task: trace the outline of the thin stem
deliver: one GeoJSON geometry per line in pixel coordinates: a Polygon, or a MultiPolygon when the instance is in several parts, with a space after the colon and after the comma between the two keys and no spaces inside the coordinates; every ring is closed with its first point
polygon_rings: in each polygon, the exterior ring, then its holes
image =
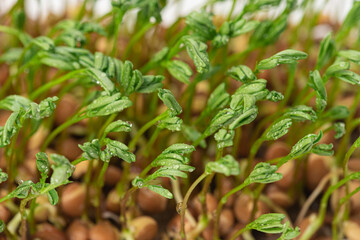
{"type": "Polygon", "coordinates": [[[214,239],[217,240],[219,239],[219,228],[220,216],[223,206],[227,201],[230,196],[241,190],[249,184],[246,181],[234,188],[228,192],[221,198],[219,202],[215,213],[214,232],[214,239]]]}
{"type": "Polygon", "coordinates": [[[243,228],[238,231],[232,236],[231,236],[230,240],[234,240],[246,231],[250,230],[246,227],[245,227],[243,228]]]}
{"type": "Polygon", "coordinates": [[[131,39],[127,45],[127,46],[123,55],[123,60],[124,60],[128,59],[132,49],[135,43],[150,29],[156,24],[150,22],[145,25],[143,25],[141,29],[135,33],[135,34],[131,39]]]}
{"type": "Polygon", "coordinates": [[[100,205],[100,201],[101,191],[104,184],[104,176],[109,165],[109,161],[105,161],[98,176],[97,183],[97,194],[96,198],[97,198],[96,202],[99,203],[97,207],[97,220],[99,221],[101,218],[100,205]]]}
{"type": "Polygon", "coordinates": [[[189,199],[191,194],[198,184],[205,178],[209,175],[209,173],[205,172],[197,178],[189,188],[184,197],[183,201],[181,205],[181,237],[184,239],[186,239],[185,226],[185,212],[187,208],[187,203],[189,199]]]}
{"type": "Polygon", "coordinates": [[[41,151],[45,151],[48,146],[53,139],[61,132],[70,126],[86,118],[86,116],[81,116],[75,115],[75,116],[64,123],[58,127],[53,131],[51,133],[46,139],[44,142],[44,143],[41,148],[41,151]]]}
{"type": "Polygon", "coordinates": [[[328,188],[328,189],[323,196],[321,200],[319,214],[314,222],[306,229],[304,233],[301,237],[300,240],[308,240],[321,226],[324,220],[327,208],[328,200],[332,193],[337,189],[351,180],[360,178],[359,173],[354,173],[347,176],[338,182],[334,185],[328,188]]]}
{"type": "Polygon", "coordinates": [[[139,139],[143,134],[146,130],[147,130],[157,122],[167,117],[168,116],[168,112],[166,110],[165,112],[153,119],[147,123],[141,128],[140,129],[136,134],[132,140],[130,141],[129,146],[129,151],[134,151],[136,145],[139,139]]]}
{"type": "Polygon", "coordinates": [[[80,75],[86,71],[86,69],[80,69],[68,73],[56,79],[51,81],[44,85],[43,85],[35,90],[30,96],[29,98],[32,100],[36,99],[38,97],[43,93],[47,91],[53,87],[64,82],[69,79],[77,75],[80,75]]]}
{"type": "Polygon", "coordinates": [[[133,192],[134,192],[139,188],[134,186],[128,190],[127,191],[124,196],[122,200],[121,201],[121,215],[120,220],[121,224],[124,229],[128,229],[126,213],[126,207],[128,200],[131,196],[133,192]]]}

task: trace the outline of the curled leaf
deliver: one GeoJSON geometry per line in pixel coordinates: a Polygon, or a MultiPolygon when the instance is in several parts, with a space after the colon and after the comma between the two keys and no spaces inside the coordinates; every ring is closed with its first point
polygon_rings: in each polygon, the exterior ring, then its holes
{"type": "Polygon", "coordinates": [[[207,45],[204,43],[193,38],[189,37],[182,38],[187,50],[187,51],[189,55],[192,59],[193,60],[197,70],[200,73],[204,73],[208,71],[210,67],[210,63],[209,58],[207,52],[207,45]]]}
{"type": "Polygon", "coordinates": [[[174,96],[171,92],[170,90],[164,89],[159,89],[158,92],[158,96],[169,109],[173,116],[180,114],[182,111],[181,107],[177,101],[176,100],[174,96]]]}
{"type": "Polygon", "coordinates": [[[281,179],[282,178],[282,174],[281,173],[277,173],[278,167],[274,165],[270,165],[269,163],[259,162],[254,168],[248,177],[245,181],[249,184],[254,183],[268,183],[275,182],[281,179]]]}
{"type": "Polygon", "coordinates": [[[267,140],[276,140],[283,136],[287,133],[289,129],[292,124],[292,120],[290,118],[286,118],[277,122],[270,126],[268,130],[266,131],[265,138],[267,140]]]}

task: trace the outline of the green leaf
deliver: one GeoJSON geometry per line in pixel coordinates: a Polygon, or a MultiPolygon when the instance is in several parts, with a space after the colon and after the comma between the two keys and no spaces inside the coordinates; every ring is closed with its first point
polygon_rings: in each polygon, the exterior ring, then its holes
{"type": "Polygon", "coordinates": [[[176,116],[174,117],[168,117],[160,121],[159,122],[157,126],[157,127],[161,129],[165,129],[165,128],[169,130],[174,132],[175,131],[181,131],[183,120],[176,116]]]}
{"type": "Polygon", "coordinates": [[[310,85],[316,92],[316,107],[319,112],[322,112],[325,108],[327,104],[327,96],[326,89],[320,74],[318,70],[313,71],[315,72],[310,72],[310,85]]]}
{"type": "MultiPolygon", "coordinates": [[[[118,141],[112,140],[107,138],[103,141],[106,143],[106,150],[110,152],[112,156],[116,156],[120,158],[129,163],[134,162],[135,162],[136,158],[134,154],[128,151],[129,150],[127,146],[124,144],[118,141]]],[[[101,159],[104,160],[106,159],[101,159]]]]}
{"type": "Polygon", "coordinates": [[[129,122],[124,121],[120,120],[118,120],[111,123],[106,127],[105,131],[105,135],[106,135],[111,132],[130,132],[131,130],[132,124],[129,122]]]}
{"type": "Polygon", "coordinates": [[[249,184],[254,183],[270,183],[275,182],[281,179],[282,178],[282,174],[281,173],[277,173],[278,167],[274,165],[270,165],[269,163],[261,162],[260,161],[254,168],[247,179],[244,181],[249,184]]]}
{"type": "Polygon", "coordinates": [[[9,110],[14,112],[21,108],[27,109],[29,106],[31,102],[30,100],[24,97],[17,95],[10,95],[0,101],[0,109],[4,109],[9,110]]]}
{"type": "Polygon", "coordinates": [[[83,151],[82,157],[83,157],[88,160],[97,159],[99,159],[101,152],[101,148],[100,143],[98,139],[94,139],[90,142],[87,142],[82,145],[78,144],[79,148],[83,151]]]}
{"type": "Polygon", "coordinates": [[[21,183],[13,192],[9,193],[10,196],[13,197],[22,199],[27,197],[29,194],[30,190],[34,184],[31,180],[29,180],[21,183]]]}
{"type": "Polygon", "coordinates": [[[4,51],[0,57],[0,62],[4,62],[10,64],[15,62],[19,60],[22,54],[23,50],[22,48],[8,48],[5,53],[4,51]]]}
{"type": "Polygon", "coordinates": [[[344,51],[339,51],[338,54],[340,56],[346,58],[346,59],[351,61],[357,64],[360,64],[360,51],[352,50],[342,50],[344,51]]]}
{"type": "Polygon", "coordinates": [[[330,76],[328,77],[334,76],[337,72],[350,69],[350,63],[348,62],[337,62],[328,67],[325,73],[325,75],[330,76]]]}
{"type": "Polygon", "coordinates": [[[72,174],[75,169],[75,168],[66,157],[58,154],[50,154],[50,158],[52,159],[54,163],[51,167],[53,169],[53,173],[50,180],[50,183],[55,184],[60,184],[66,181],[72,174]]]}
{"type": "Polygon", "coordinates": [[[307,58],[308,55],[305,53],[300,51],[289,49],[282,51],[269,58],[263,60],[258,63],[256,67],[258,70],[262,70],[274,68],[281,64],[295,64],[299,60],[307,58]]]}
{"type": "Polygon", "coordinates": [[[186,157],[181,154],[170,152],[168,153],[162,153],[156,158],[152,161],[151,165],[154,167],[164,166],[168,166],[169,164],[173,164],[177,165],[182,164],[188,164],[190,160],[186,157]]]}
{"type": "Polygon", "coordinates": [[[41,49],[45,51],[50,51],[54,49],[55,47],[53,40],[45,36],[39,36],[41,37],[34,38],[31,42],[31,44],[33,44],[40,48],[41,49]]]}
{"type": "Polygon", "coordinates": [[[290,225],[289,221],[284,224],[284,230],[282,234],[278,240],[288,240],[293,239],[300,235],[300,229],[301,228],[297,227],[294,229],[288,225],[290,225]]]}
{"type": "Polygon", "coordinates": [[[211,43],[212,46],[216,48],[219,48],[226,45],[229,41],[229,36],[225,35],[217,34],[213,39],[211,43]]]}
{"type": "Polygon", "coordinates": [[[293,146],[289,155],[293,158],[296,158],[303,154],[310,152],[315,144],[319,142],[323,135],[321,131],[320,131],[319,135],[313,134],[309,134],[304,137],[301,139],[293,146]]]}
{"type": "Polygon", "coordinates": [[[251,37],[249,41],[251,46],[256,47],[263,47],[273,43],[277,40],[282,32],[286,29],[287,23],[287,17],[289,17],[285,14],[282,14],[281,16],[273,21],[267,20],[269,21],[263,21],[258,24],[255,28],[255,30],[251,37]]]}
{"type": "Polygon", "coordinates": [[[250,82],[246,83],[241,86],[236,90],[235,94],[247,94],[251,95],[262,91],[267,88],[266,87],[267,81],[263,79],[257,79],[259,80],[254,80],[250,82]]]}
{"type": "Polygon", "coordinates": [[[281,2],[281,0],[255,0],[248,2],[244,9],[244,12],[253,12],[265,9],[272,7],[274,7],[279,6],[279,5],[281,2]]]}
{"type": "Polygon", "coordinates": [[[281,233],[284,231],[284,227],[281,221],[285,218],[284,214],[276,213],[267,213],[269,214],[264,214],[259,217],[255,220],[247,225],[246,228],[251,229],[270,234],[281,233]]]}
{"type": "Polygon", "coordinates": [[[194,146],[182,143],[176,143],[178,144],[174,144],[164,150],[162,153],[172,153],[183,154],[187,154],[192,152],[195,151],[195,147],[194,146]]]}
{"type": "Polygon", "coordinates": [[[360,75],[348,70],[341,70],[343,71],[339,71],[335,73],[334,72],[334,76],[348,83],[355,85],[360,85],[360,75]]]}
{"type": "Polygon", "coordinates": [[[329,33],[328,33],[326,37],[322,40],[320,44],[320,48],[318,57],[316,65],[316,68],[319,69],[321,68],[328,63],[328,62],[334,54],[336,49],[335,45],[335,41],[332,39],[331,34],[332,36],[331,32],[329,33]]]}
{"type": "Polygon", "coordinates": [[[240,20],[231,21],[230,24],[230,34],[228,34],[232,37],[235,37],[246,33],[251,31],[257,28],[258,27],[260,22],[258,21],[249,21],[245,23],[245,20],[243,19],[238,19],[240,20]]]}
{"type": "Polygon", "coordinates": [[[58,101],[59,98],[55,96],[53,97],[49,97],[43,100],[39,103],[39,110],[40,118],[50,117],[53,113],[55,110],[56,106],[55,102],[58,101]]]}
{"type": "Polygon", "coordinates": [[[136,92],[143,93],[149,93],[157,91],[157,90],[162,88],[163,86],[162,82],[164,78],[164,76],[158,75],[159,76],[145,75],[147,76],[143,76],[143,82],[141,86],[136,90],[136,92]]]}
{"type": "Polygon", "coordinates": [[[116,94],[110,96],[106,95],[103,95],[99,97],[87,106],[86,110],[86,114],[88,117],[103,116],[110,115],[117,112],[121,112],[122,110],[131,106],[132,106],[132,102],[126,97],[121,97],[120,93],[116,93],[116,94]]]}
{"type": "Polygon", "coordinates": [[[258,108],[255,106],[254,106],[249,109],[245,111],[241,114],[236,117],[229,126],[229,129],[235,129],[239,127],[250,123],[256,119],[258,112],[258,108]]]}
{"type": "Polygon", "coordinates": [[[170,199],[174,198],[173,197],[172,193],[168,190],[159,185],[146,185],[147,188],[152,191],[166,198],[170,199]]]}
{"type": "Polygon", "coordinates": [[[190,67],[185,63],[181,61],[177,60],[172,60],[174,61],[167,61],[165,64],[166,67],[169,72],[173,77],[182,82],[187,84],[190,83],[189,79],[192,75],[193,73],[190,67]]]}
{"type": "Polygon", "coordinates": [[[233,144],[233,140],[235,133],[235,131],[234,130],[230,130],[228,131],[225,129],[220,129],[214,136],[215,139],[217,143],[217,148],[220,149],[234,145],[233,144]]]}
{"type": "Polygon", "coordinates": [[[332,142],[331,144],[321,144],[317,145],[312,148],[311,152],[317,154],[317,155],[326,156],[332,156],[334,153],[333,146],[332,142]]]}
{"type": "Polygon", "coordinates": [[[271,91],[267,94],[266,99],[267,100],[271,101],[276,102],[280,101],[284,99],[284,96],[279,92],[275,91],[271,91]]]}
{"type": "Polygon", "coordinates": [[[193,38],[189,37],[185,37],[184,36],[183,41],[186,47],[188,53],[192,60],[193,60],[197,70],[199,73],[203,73],[208,72],[210,67],[210,63],[209,58],[207,52],[207,45],[204,43],[193,38]]]}
{"type": "Polygon", "coordinates": [[[224,174],[225,176],[229,176],[231,175],[235,176],[240,174],[240,169],[239,164],[231,155],[227,155],[214,162],[210,162],[206,164],[206,172],[210,173],[214,172],[224,174]]]}
{"type": "Polygon", "coordinates": [[[176,177],[187,178],[187,174],[179,170],[169,168],[165,167],[162,167],[156,171],[151,175],[146,178],[145,181],[149,181],[160,177],[165,177],[172,178],[170,179],[176,180],[176,177]]]}
{"type": "Polygon", "coordinates": [[[221,128],[227,126],[233,121],[236,116],[234,110],[227,108],[226,109],[220,110],[212,119],[209,125],[206,129],[204,133],[205,136],[209,136],[221,128]]]}
{"type": "Polygon", "coordinates": [[[253,80],[256,80],[256,76],[255,75],[250,68],[245,65],[239,65],[237,66],[232,68],[227,71],[228,75],[234,79],[242,82],[245,83],[249,82],[253,80]]]}
{"type": "Polygon", "coordinates": [[[332,120],[337,120],[344,119],[348,117],[350,113],[348,108],[345,106],[338,105],[340,106],[335,106],[330,109],[325,113],[323,115],[324,118],[330,118],[332,120]]]}
{"type": "Polygon", "coordinates": [[[115,86],[113,82],[107,77],[106,73],[102,72],[99,70],[95,68],[88,68],[87,71],[90,77],[98,84],[109,94],[113,93],[115,90],[115,86]]]}
{"type": "Polygon", "coordinates": [[[143,78],[141,72],[138,70],[134,70],[131,77],[129,83],[128,81],[124,88],[126,96],[127,95],[129,95],[139,89],[143,83],[143,78]]]}
{"type": "Polygon", "coordinates": [[[8,174],[2,171],[2,169],[0,169],[0,183],[7,181],[8,177],[8,174]]]}
{"type": "MultiPolygon", "coordinates": [[[[197,131],[195,127],[191,126],[190,126],[183,124],[182,127],[182,132],[185,138],[189,141],[195,142],[195,141],[201,137],[201,133],[198,131],[197,131]]],[[[203,148],[206,148],[206,142],[207,141],[203,140],[198,144],[203,148]]]]}
{"type": "Polygon", "coordinates": [[[187,26],[199,36],[205,40],[210,40],[214,38],[216,34],[216,29],[212,21],[211,16],[210,14],[204,11],[198,12],[193,11],[195,12],[192,12],[187,16],[185,21],[187,26]]]}
{"type": "Polygon", "coordinates": [[[38,171],[43,174],[48,174],[50,169],[50,166],[47,154],[44,152],[40,152],[36,154],[36,163],[38,171]]]}
{"type": "Polygon", "coordinates": [[[159,89],[158,92],[158,96],[168,108],[170,111],[172,116],[175,116],[181,113],[182,111],[181,107],[170,90],[164,89],[159,89]]]}
{"type": "Polygon", "coordinates": [[[58,203],[59,198],[56,190],[55,189],[51,189],[48,193],[47,191],[47,196],[49,200],[50,204],[55,205],[58,203]]]}
{"type": "Polygon", "coordinates": [[[334,123],[334,127],[335,133],[336,133],[334,137],[336,138],[334,139],[338,139],[340,138],[344,135],[346,131],[345,130],[345,123],[341,122],[336,122],[338,123],[334,123]]]}
{"type": "Polygon", "coordinates": [[[265,139],[268,140],[276,140],[288,133],[287,132],[292,124],[292,120],[289,118],[285,118],[285,119],[278,121],[273,124],[266,130],[265,139]]]}
{"type": "Polygon", "coordinates": [[[296,121],[298,121],[302,122],[308,120],[312,121],[314,122],[317,118],[317,116],[315,112],[311,107],[303,105],[297,105],[299,106],[292,107],[289,109],[288,109],[284,115],[286,117],[288,117],[296,121]]]}
{"type": "Polygon", "coordinates": [[[0,220],[0,233],[2,233],[5,229],[5,224],[3,220],[0,220]]]}
{"type": "Polygon", "coordinates": [[[221,83],[210,95],[209,100],[208,98],[207,104],[205,108],[202,112],[199,118],[201,119],[207,116],[216,110],[220,109],[224,107],[228,104],[230,100],[230,96],[227,92],[226,89],[226,85],[225,83],[221,83]]]}

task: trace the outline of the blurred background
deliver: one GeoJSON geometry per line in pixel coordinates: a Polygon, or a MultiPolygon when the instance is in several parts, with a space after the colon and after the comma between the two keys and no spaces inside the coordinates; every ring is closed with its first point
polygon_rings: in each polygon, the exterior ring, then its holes
{"type": "MultiPolygon", "coordinates": [[[[49,14],[57,15],[61,15],[67,10],[75,9],[82,4],[84,0],[24,0],[28,17],[34,19],[39,19],[44,21],[49,14]]],[[[198,9],[206,3],[212,0],[168,0],[168,4],[162,12],[163,24],[168,25],[172,24],[179,16],[185,16],[192,11],[198,9]]],[[[326,15],[331,16],[331,21],[340,22],[344,19],[347,13],[350,9],[354,0],[315,0],[314,6],[315,10],[323,10],[323,14],[326,15]]],[[[100,16],[105,14],[111,10],[111,0],[86,0],[90,3],[93,2],[94,6],[94,16],[100,16]]],[[[223,0],[215,4],[214,13],[219,15],[227,13],[231,7],[232,0],[223,0]]],[[[0,0],[0,16],[10,10],[13,5],[20,0],[0,0]]],[[[299,10],[292,13],[291,20],[295,23],[299,21],[303,15],[303,11],[299,10]]],[[[271,10],[265,14],[275,15],[281,12],[281,7],[284,7],[286,0],[283,0],[283,3],[278,10],[271,10]]],[[[238,0],[239,2],[235,9],[234,13],[239,12],[244,4],[248,0],[238,0]]],[[[305,0],[299,0],[300,3],[305,0]]]]}

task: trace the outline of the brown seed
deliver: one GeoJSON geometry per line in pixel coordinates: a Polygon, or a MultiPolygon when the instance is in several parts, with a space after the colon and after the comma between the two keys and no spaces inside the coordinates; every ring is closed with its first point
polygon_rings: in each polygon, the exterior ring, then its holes
{"type": "MultiPolygon", "coordinates": [[[[215,197],[210,193],[207,193],[206,196],[206,205],[207,211],[208,213],[212,213],[216,210],[217,206],[217,201],[215,197]]],[[[200,200],[198,195],[197,197],[192,200],[190,204],[191,207],[194,212],[194,215],[197,216],[201,213],[201,205],[200,200]]]]}
{"type": "Polygon", "coordinates": [[[46,223],[44,223],[37,226],[37,231],[34,235],[35,238],[43,240],[67,240],[67,238],[65,234],[61,231],[50,224],[46,223]]]}
{"type": "Polygon", "coordinates": [[[277,171],[278,172],[282,174],[283,176],[281,180],[275,182],[276,185],[283,189],[288,189],[292,186],[293,182],[293,178],[295,174],[295,160],[290,160],[281,166],[277,171]]]}
{"type": "Polygon", "coordinates": [[[332,160],[331,157],[325,156],[321,156],[314,154],[310,154],[309,156],[307,165],[306,170],[306,184],[309,190],[314,190],[323,177],[330,171],[330,167],[329,167],[332,160]]]}
{"type": "Polygon", "coordinates": [[[230,232],[234,224],[234,215],[232,211],[232,210],[225,208],[227,209],[223,209],[220,215],[219,227],[219,231],[221,236],[225,236],[226,234],[230,232]]]}
{"type": "MultiPolygon", "coordinates": [[[[221,196],[223,196],[230,191],[230,190],[234,188],[234,183],[232,179],[230,178],[221,178],[221,185],[220,190],[221,196]]],[[[235,199],[235,195],[231,195],[227,200],[227,201],[224,206],[227,207],[231,208],[233,206],[235,199]]]]}
{"type": "Polygon", "coordinates": [[[35,208],[34,217],[37,223],[38,222],[44,222],[48,220],[50,214],[49,211],[49,207],[53,207],[49,202],[47,196],[43,195],[37,198],[36,199],[37,207],[35,208]]]}
{"type": "Polygon", "coordinates": [[[360,158],[351,158],[348,163],[348,166],[349,170],[357,172],[360,171],[360,158]]]}
{"type": "Polygon", "coordinates": [[[92,240],[117,240],[117,233],[112,225],[108,222],[100,222],[91,228],[89,233],[90,237],[89,239],[92,240]]]}
{"type": "Polygon", "coordinates": [[[117,192],[115,188],[114,190],[110,191],[108,195],[107,194],[106,203],[106,209],[110,211],[115,213],[119,213],[120,211],[120,197],[117,192]]]}
{"type": "Polygon", "coordinates": [[[73,95],[69,94],[65,94],[59,101],[55,110],[55,122],[57,125],[61,125],[63,123],[76,113],[79,106],[79,104],[77,100],[73,95]]]}
{"type": "Polygon", "coordinates": [[[11,114],[12,112],[10,111],[0,110],[0,126],[5,126],[7,120],[11,114]]]}
{"type": "MultiPolygon", "coordinates": [[[[167,227],[167,231],[170,237],[171,237],[175,238],[179,236],[181,224],[181,216],[178,214],[174,216],[168,224],[167,227]]],[[[191,232],[194,228],[195,226],[192,225],[190,221],[186,218],[185,217],[185,222],[184,226],[185,230],[185,233],[187,233],[191,232]]]]}
{"type": "Polygon", "coordinates": [[[346,221],[344,224],[344,232],[348,240],[358,240],[360,235],[360,227],[357,223],[350,220],[351,221],[346,221]]]}
{"type": "Polygon", "coordinates": [[[82,150],[80,149],[78,145],[82,143],[82,142],[73,138],[69,137],[57,145],[57,148],[58,152],[66,157],[70,160],[74,160],[77,159],[78,156],[82,154],[82,150]]]}
{"type": "MultiPolygon", "coordinates": [[[[242,223],[246,224],[250,222],[250,220],[254,205],[253,199],[248,195],[244,194],[240,194],[235,201],[234,208],[235,215],[237,219],[240,223],[242,223]]],[[[267,206],[262,201],[258,200],[257,203],[257,211],[255,215],[255,219],[256,218],[263,214],[268,212],[269,211],[267,206]]]]}
{"type": "MultiPolygon", "coordinates": [[[[298,225],[300,229],[301,229],[300,234],[296,239],[300,239],[303,234],[310,225],[313,224],[313,223],[316,219],[316,215],[317,214],[313,213],[311,214],[307,217],[302,220],[299,224],[300,225],[298,225]]],[[[314,237],[317,235],[315,234],[313,237],[314,237]]]]}
{"type": "MultiPolygon", "coordinates": [[[[234,228],[229,232],[231,233],[228,233],[226,238],[227,240],[231,239],[232,236],[236,234],[236,232],[245,227],[245,225],[241,223],[238,223],[238,224],[234,226],[234,228]]],[[[240,240],[244,239],[240,236],[235,239],[236,240],[240,240]]]]}
{"type": "Polygon", "coordinates": [[[287,208],[291,206],[293,204],[293,200],[290,198],[288,194],[287,194],[274,184],[270,184],[267,189],[267,191],[266,195],[277,205],[283,208],[287,208]]]}
{"type": "Polygon", "coordinates": [[[202,232],[201,234],[204,240],[213,240],[214,232],[213,224],[211,222],[202,232]]]}
{"type": "Polygon", "coordinates": [[[290,153],[290,149],[288,145],[287,144],[283,142],[278,141],[274,143],[267,149],[265,156],[265,160],[269,160],[274,159],[288,155],[290,153]]]}
{"type": "Polygon", "coordinates": [[[158,231],[158,226],[156,221],[152,218],[148,216],[142,216],[134,219],[130,222],[130,227],[132,230],[135,240],[151,240],[155,239],[156,236],[158,231]]]}
{"type": "MultiPolygon", "coordinates": [[[[74,172],[73,172],[72,176],[74,179],[78,179],[83,176],[87,172],[89,165],[89,161],[87,160],[85,161],[83,161],[77,164],[76,164],[74,172]]],[[[79,157],[80,156],[76,157],[79,158],[79,157]]]]}
{"type": "Polygon", "coordinates": [[[11,214],[7,207],[5,206],[3,205],[5,204],[0,204],[0,220],[4,221],[6,223],[9,221],[11,214]]]}
{"type": "MultiPolygon", "coordinates": [[[[360,194],[358,191],[357,193],[352,196],[351,196],[350,200],[351,206],[351,211],[352,215],[357,215],[360,211],[360,194]]],[[[360,187],[360,181],[354,181],[356,180],[349,182],[348,181],[349,193],[355,190],[359,187],[360,187]]],[[[339,189],[339,198],[345,197],[346,193],[345,185],[339,189]]],[[[334,206],[337,206],[336,202],[334,206]]],[[[335,199],[334,200],[335,202],[335,199]]]]}
{"type": "Polygon", "coordinates": [[[67,228],[66,233],[66,234],[69,240],[88,240],[90,236],[89,235],[89,229],[86,223],[81,220],[76,220],[71,223],[71,225],[67,228]]]}
{"type": "Polygon", "coordinates": [[[137,197],[137,202],[141,210],[147,213],[152,214],[163,212],[166,209],[167,205],[168,199],[146,188],[142,188],[138,190],[137,197]]]}
{"type": "Polygon", "coordinates": [[[40,149],[40,148],[42,144],[49,132],[50,131],[46,128],[42,126],[39,127],[39,128],[30,138],[27,145],[27,149],[30,150],[40,149]]]}
{"type": "Polygon", "coordinates": [[[80,217],[83,212],[85,208],[85,203],[86,191],[85,186],[79,183],[75,182],[74,182],[65,186],[62,193],[61,198],[60,205],[63,212],[69,216],[74,217],[80,217]]]}
{"type": "Polygon", "coordinates": [[[111,186],[115,186],[121,179],[122,174],[121,169],[115,166],[111,165],[109,165],[106,171],[104,179],[105,185],[111,186]]]}

